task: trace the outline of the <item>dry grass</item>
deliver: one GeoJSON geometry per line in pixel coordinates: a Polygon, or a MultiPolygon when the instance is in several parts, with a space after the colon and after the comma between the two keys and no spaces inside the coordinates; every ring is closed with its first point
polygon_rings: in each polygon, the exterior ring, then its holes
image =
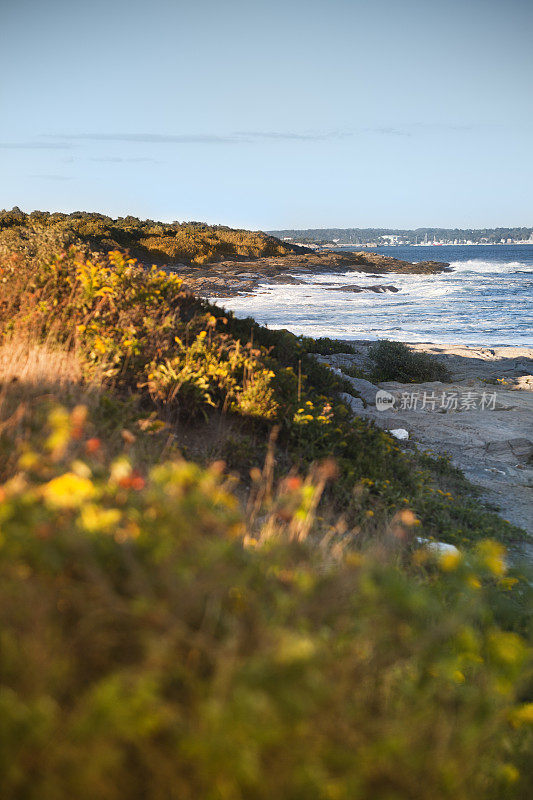
{"type": "Polygon", "coordinates": [[[25,336],[15,335],[3,341],[0,347],[0,382],[3,388],[14,383],[24,386],[32,394],[36,392],[40,395],[44,393],[69,391],[76,387],[82,387],[82,371],[81,364],[76,352],[51,343],[40,343],[25,336]]]}
{"type": "Polygon", "coordinates": [[[5,478],[12,472],[20,449],[43,427],[46,411],[52,403],[61,403],[72,407],[81,403],[93,408],[99,394],[99,384],[96,380],[89,385],[83,381],[81,361],[77,353],[53,342],[40,343],[28,335],[15,333],[5,338],[0,347],[0,452],[2,456],[0,468],[0,478],[5,478]]]}

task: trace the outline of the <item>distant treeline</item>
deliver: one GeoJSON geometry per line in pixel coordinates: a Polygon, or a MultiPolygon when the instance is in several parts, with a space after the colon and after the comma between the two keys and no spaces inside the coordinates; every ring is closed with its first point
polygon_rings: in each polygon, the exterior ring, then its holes
{"type": "Polygon", "coordinates": [[[198,222],[179,222],[165,223],[128,216],[115,219],[99,213],[77,212],[69,214],[34,211],[28,215],[16,207],[9,211],[0,211],[0,242],[16,249],[16,239],[24,238],[36,229],[52,229],[68,238],[80,240],[94,249],[105,252],[117,249],[126,249],[140,261],[152,263],[181,262],[189,264],[201,264],[229,259],[249,258],[282,255],[301,249],[280,241],[272,236],[259,231],[254,232],[198,222]]]}
{"type": "Polygon", "coordinates": [[[290,237],[296,242],[323,244],[334,242],[338,244],[363,244],[369,242],[374,242],[378,244],[391,244],[391,237],[397,237],[403,244],[420,244],[424,242],[443,241],[450,242],[499,243],[503,240],[521,241],[529,239],[533,234],[533,227],[528,228],[524,227],[502,228],[480,229],[418,228],[413,230],[380,228],[329,228],[268,231],[271,235],[281,238],[290,237]]]}

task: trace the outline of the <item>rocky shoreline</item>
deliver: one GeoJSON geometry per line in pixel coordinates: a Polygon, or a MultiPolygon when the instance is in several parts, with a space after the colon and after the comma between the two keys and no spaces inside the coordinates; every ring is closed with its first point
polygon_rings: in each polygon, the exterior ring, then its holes
{"type": "Polygon", "coordinates": [[[407,432],[407,446],[415,443],[438,454],[447,455],[481,491],[482,498],[506,519],[525,530],[530,538],[520,544],[529,560],[533,562],[533,406],[533,348],[508,346],[494,348],[458,345],[408,344],[409,349],[430,354],[450,370],[450,380],[445,383],[437,381],[418,384],[393,382],[374,384],[360,378],[352,378],[344,371],[355,366],[364,373],[371,367],[367,351],[373,342],[357,340],[348,342],[355,352],[315,357],[344,376],[353,389],[344,399],[356,415],[364,417],[385,430],[403,430],[407,432]],[[395,400],[394,405],[382,408],[375,402],[379,391],[390,394],[395,400]]]}
{"type": "MultiPolygon", "coordinates": [[[[282,256],[259,258],[254,260],[224,261],[199,266],[173,265],[168,268],[183,278],[185,288],[198,295],[206,297],[228,297],[253,292],[259,284],[296,284],[305,282],[297,276],[324,273],[362,272],[376,276],[384,276],[390,274],[436,274],[452,270],[446,262],[428,261],[413,263],[374,253],[360,252],[340,253],[333,251],[322,251],[317,253],[293,254],[282,256]]],[[[342,286],[343,291],[363,292],[368,291],[376,292],[397,291],[396,287],[388,285],[367,287],[356,285],[342,286]]],[[[340,287],[325,287],[333,290],[340,287]]]]}

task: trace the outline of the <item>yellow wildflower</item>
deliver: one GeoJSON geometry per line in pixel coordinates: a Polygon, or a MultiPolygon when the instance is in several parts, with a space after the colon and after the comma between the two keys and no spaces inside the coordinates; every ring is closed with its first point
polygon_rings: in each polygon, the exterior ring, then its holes
{"type": "Polygon", "coordinates": [[[91,481],[87,478],[81,477],[72,472],[68,472],[58,477],[53,479],[43,486],[42,491],[45,500],[49,506],[59,508],[74,508],[80,506],[86,501],[94,496],[96,490],[91,481]]]}

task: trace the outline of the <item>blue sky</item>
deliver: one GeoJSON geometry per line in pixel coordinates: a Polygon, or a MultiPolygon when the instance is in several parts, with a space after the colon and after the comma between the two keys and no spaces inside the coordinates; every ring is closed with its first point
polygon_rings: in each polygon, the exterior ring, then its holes
{"type": "Polygon", "coordinates": [[[425,0],[306,0],[219,0],[91,0],[0,0],[2,19],[0,29],[0,207],[51,210],[88,210],[169,220],[199,220],[262,229],[297,227],[384,227],[533,225],[532,193],[533,177],[533,3],[523,0],[425,0]]]}

